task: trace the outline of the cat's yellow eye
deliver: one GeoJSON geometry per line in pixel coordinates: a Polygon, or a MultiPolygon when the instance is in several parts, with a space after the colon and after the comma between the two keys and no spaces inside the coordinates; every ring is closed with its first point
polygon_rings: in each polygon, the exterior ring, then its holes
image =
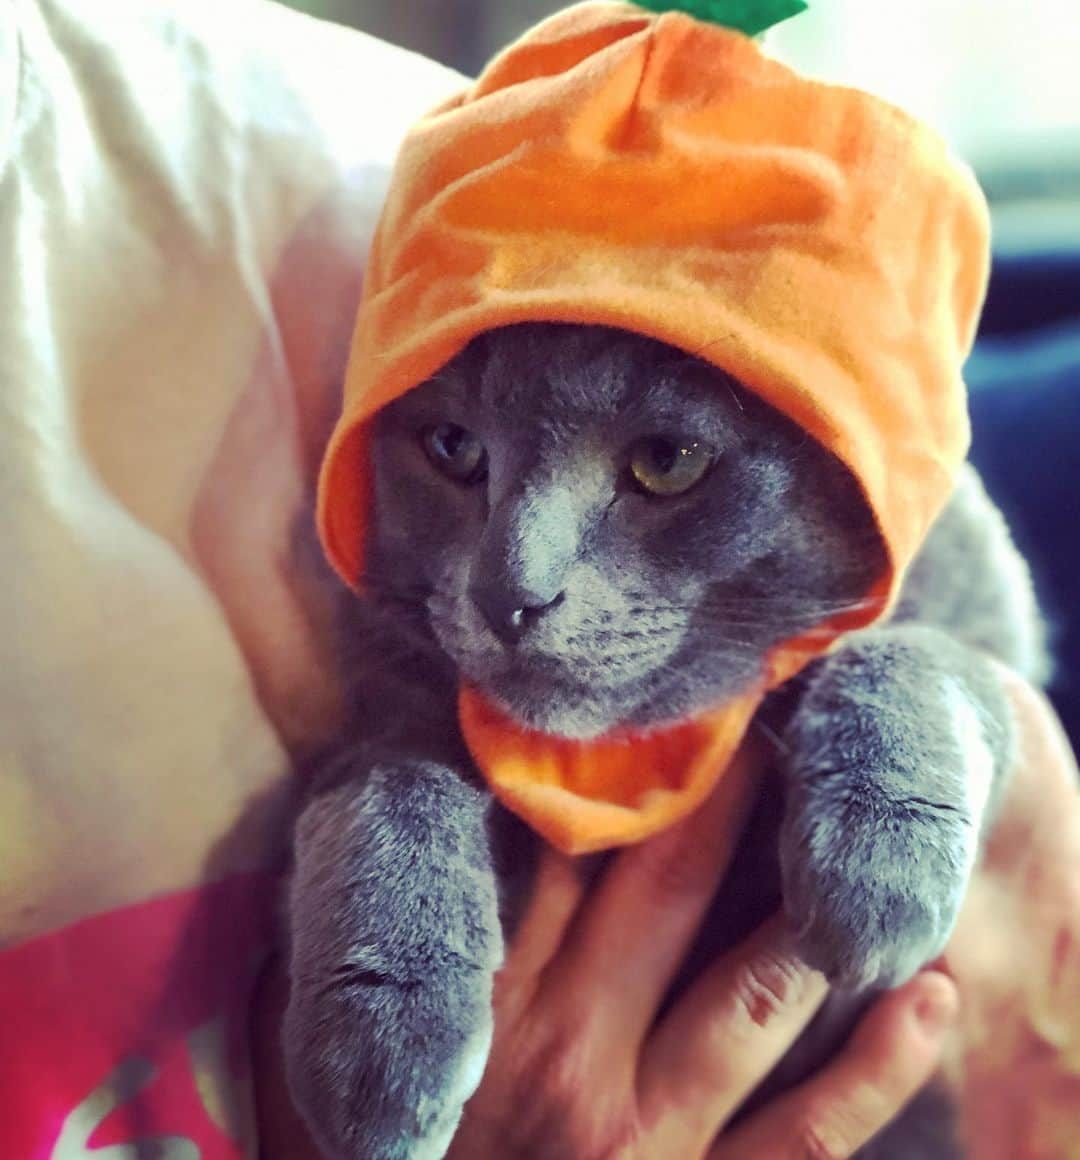
{"type": "Polygon", "coordinates": [[[437,469],[450,478],[458,482],[468,484],[481,482],[487,476],[487,456],[483,444],[470,431],[455,424],[445,423],[424,429],[421,433],[421,441],[428,458],[437,469]]]}
{"type": "Polygon", "coordinates": [[[652,437],[639,442],[631,450],[630,467],[637,484],[646,492],[663,498],[680,495],[688,491],[702,479],[711,465],[712,457],[710,450],[704,445],[692,440],[682,440],[663,437],[652,437]]]}

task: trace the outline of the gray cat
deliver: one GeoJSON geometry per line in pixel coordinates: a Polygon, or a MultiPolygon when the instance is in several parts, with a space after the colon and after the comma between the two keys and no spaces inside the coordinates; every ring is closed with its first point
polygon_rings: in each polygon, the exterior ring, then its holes
{"type": "MultiPolygon", "coordinates": [[[[341,748],[313,784],[297,827],[290,896],[292,996],[285,1023],[286,1062],[294,1095],[327,1156],[371,1160],[442,1156],[482,1070],[491,1032],[491,985],[534,855],[536,840],[491,798],[469,757],[458,727],[455,696],[461,676],[490,693],[524,724],[563,736],[590,738],[617,726],[676,720],[721,702],[751,681],[768,649],[859,599],[882,569],[882,543],[849,472],[787,419],[714,368],[658,342],[607,328],[526,324],[482,335],[437,375],[381,412],[373,435],[375,521],[368,537],[364,601],[351,600],[343,633],[353,715],[341,748]]],[[[831,978],[835,996],[768,1087],[792,1083],[833,1051],[868,994],[901,983],[941,951],[951,931],[1013,744],[1008,706],[988,654],[1036,681],[1043,676],[1042,634],[1026,569],[972,470],[967,469],[909,573],[891,619],[852,635],[767,700],[758,721],[778,738],[777,765],[687,970],[735,942],[783,901],[803,957],[831,978]]],[[[918,1104],[872,1146],[877,1156],[947,1155],[947,1142],[911,1144],[930,1114],[918,1104]]]]}

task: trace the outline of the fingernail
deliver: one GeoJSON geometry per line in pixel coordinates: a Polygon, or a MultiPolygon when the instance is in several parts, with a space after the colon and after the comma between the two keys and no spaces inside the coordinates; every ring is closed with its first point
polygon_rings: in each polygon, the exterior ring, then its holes
{"type": "Polygon", "coordinates": [[[940,1034],[952,1021],[956,1014],[958,1001],[955,985],[948,977],[938,971],[929,971],[922,975],[922,994],[915,1004],[915,1014],[924,1032],[932,1037],[940,1034]]]}

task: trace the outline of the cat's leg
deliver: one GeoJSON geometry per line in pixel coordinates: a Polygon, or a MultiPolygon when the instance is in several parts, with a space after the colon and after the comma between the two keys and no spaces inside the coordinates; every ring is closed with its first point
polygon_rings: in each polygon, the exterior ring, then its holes
{"type": "Polygon", "coordinates": [[[492,976],[502,958],[502,940],[488,830],[490,795],[440,763],[426,761],[360,762],[354,777],[346,755],[326,789],[316,795],[300,817],[295,840],[295,869],[290,888],[291,948],[291,996],[284,1027],[287,1071],[293,1094],[321,1148],[335,1160],[415,1160],[441,1157],[449,1146],[464,1104],[481,1078],[490,1041],[492,976]]]}
{"type": "Polygon", "coordinates": [[[1009,702],[989,660],[937,630],[915,625],[898,625],[856,634],[806,673],[804,690],[784,733],[788,794],[780,840],[784,901],[805,957],[840,986],[855,989],[899,984],[941,952],[951,932],[1011,754],[1012,732],[1009,702]]]}

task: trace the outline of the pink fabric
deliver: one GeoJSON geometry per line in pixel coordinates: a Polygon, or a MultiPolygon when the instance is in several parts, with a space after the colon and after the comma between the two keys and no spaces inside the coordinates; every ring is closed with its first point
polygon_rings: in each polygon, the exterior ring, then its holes
{"type": "Polygon", "coordinates": [[[4,1113],[0,1118],[0,1156],[33,1160],[82,1155],[109,1145],[172,1146],[169,1156],[178,1160],[229,1160],[246,1155],[251,1138],[246,1045],[248,997],[270,936],[270,877],[253,873],[96,916],[31,941],[0,956],[0,992],[3,996],[4,1049],[0,1054],[0,1090],[4,1095],[4,1113]]]}

